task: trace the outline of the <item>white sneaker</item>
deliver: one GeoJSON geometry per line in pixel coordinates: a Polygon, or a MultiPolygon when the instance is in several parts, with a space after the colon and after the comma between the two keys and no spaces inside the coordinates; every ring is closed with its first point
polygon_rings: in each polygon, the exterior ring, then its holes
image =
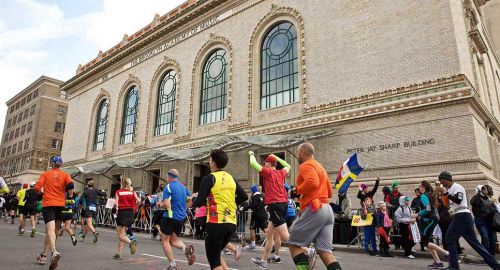
{"type": "Polygon", "coordinates": [[[410,259],[415,259],[415,256],[411,255],[410,255],[406,257],[410,259]]]}
{"type": "Polygon", "coordinates": [[[308,255],[307,253],[308,258],[309,266],[310,269],[313,270],[316,264],[316,252],[315,248],[311,247],[309,250],[308,255]]]}

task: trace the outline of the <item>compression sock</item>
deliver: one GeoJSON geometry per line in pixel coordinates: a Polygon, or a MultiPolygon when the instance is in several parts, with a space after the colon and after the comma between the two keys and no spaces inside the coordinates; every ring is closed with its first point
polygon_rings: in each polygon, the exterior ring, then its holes
{"type": "Polygon", "coordinates": [[[310,268],[308,260],[308,256],[304,253],[301,253],[299,254],[293,258],[294,264],[295,262],[296,268],[298,270],[310,270],[310,268]]]}
{"type": "Polygon", "coordinates": [[[339,263],[337,262],[333,262],[335,263],[332,263],[327,266],[327,270],[340,270],[342,269],[339,263]]]}

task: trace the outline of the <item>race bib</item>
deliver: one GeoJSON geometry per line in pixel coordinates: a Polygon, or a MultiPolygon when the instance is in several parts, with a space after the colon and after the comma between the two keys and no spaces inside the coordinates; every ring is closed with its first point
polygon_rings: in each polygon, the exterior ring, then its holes
{"type": "Polygon", "coordinates": [[[92,211],[94,211],[95,213],[96,209],[96,206],[89,206],[89,210],[92,211]]]}

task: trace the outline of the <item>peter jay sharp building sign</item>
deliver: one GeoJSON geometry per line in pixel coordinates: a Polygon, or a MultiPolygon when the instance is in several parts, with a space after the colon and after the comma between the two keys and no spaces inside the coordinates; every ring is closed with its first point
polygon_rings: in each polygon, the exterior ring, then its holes
{"type": "Polygon", "coordinates": [[[421,147],[427,145],[434,145],[436,142],[434,138],[428,138],[424,139],[413,140],[400,142],[394,142],[382,144],[363,147],[345,149],[347,154],[362,153],[368,153],[376,151],[395,150],[403,149],[408,148],[421,147]]]}
{"type": "Polygon", "coordinates": [[[191,37],[211,27],[227,18],[232,15],[232,10],[224,13],[216,17],[210,19],[201,24],[194,27],[186,31],[172,39],[159,45],[137,57],[133,58],[124,68],[125,69],[132,67],[160,53],[191,37]]]}

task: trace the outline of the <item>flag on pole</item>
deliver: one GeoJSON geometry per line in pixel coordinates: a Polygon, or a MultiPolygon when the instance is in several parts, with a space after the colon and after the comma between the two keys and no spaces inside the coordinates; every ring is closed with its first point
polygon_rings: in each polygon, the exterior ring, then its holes
{"type": "Polygon", "coordinates": [[[341,193],[346,193],[351,183],[356,179],[363,169],[358,162],[357,155],[356,153],[347,159],[340,168],[335,184],[337,190],[341,193]]]}

